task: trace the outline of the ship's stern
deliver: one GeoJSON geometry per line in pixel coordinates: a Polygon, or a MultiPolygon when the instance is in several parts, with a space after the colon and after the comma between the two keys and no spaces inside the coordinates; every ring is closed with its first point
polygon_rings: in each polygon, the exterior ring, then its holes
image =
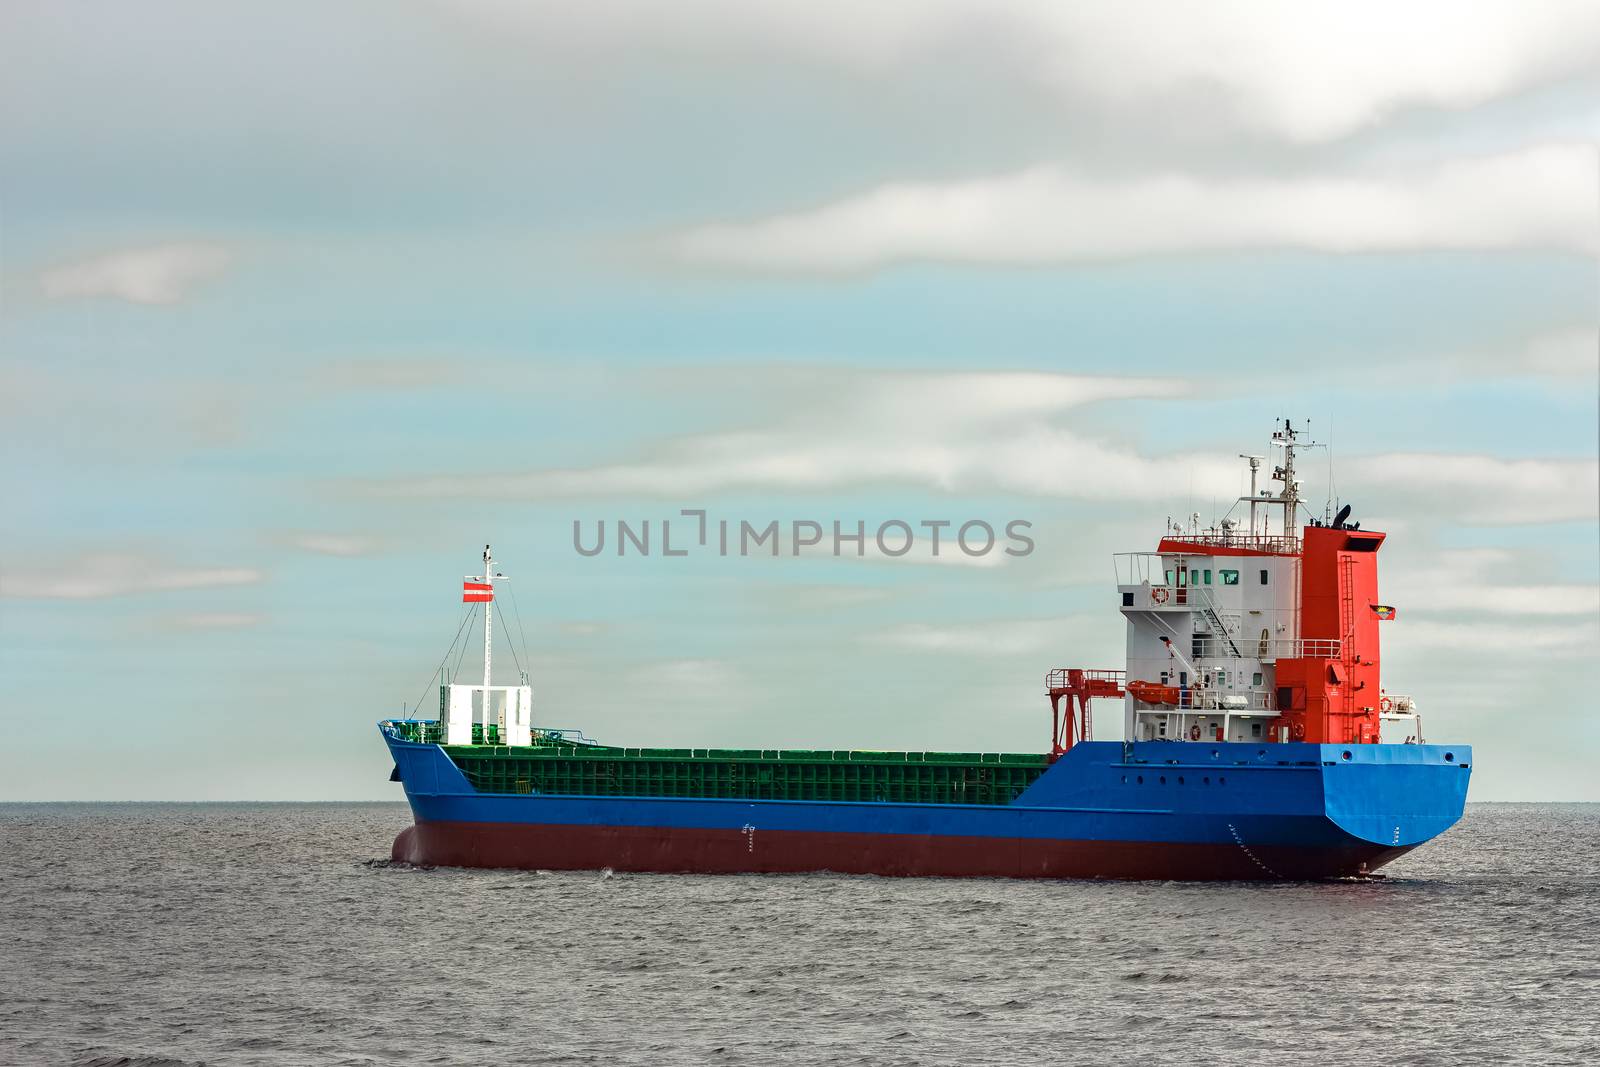
{"type": "Polygon", "coordinates": [[[1343,746],[1327,745],[1323,747],[1322,777],[1325,816],[1343,832],[1360,841],[1391,850],[1384,862],[1444,833],[1460,819],[1464,811],[1472,763],[1472,748],[1464,745],[1410,744],[1368,744],[1343,746]]]}

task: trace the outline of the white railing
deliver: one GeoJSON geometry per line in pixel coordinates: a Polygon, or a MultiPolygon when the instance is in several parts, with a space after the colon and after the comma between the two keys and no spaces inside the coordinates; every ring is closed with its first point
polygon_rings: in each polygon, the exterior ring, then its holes
{"type": "Polygon", "coordinates": [[[1150,552],[1113,553],[1112,558],[1118,585],[1122,587],[1153,584],[1162,585],[1165,581],[1165,559],[1161,554],[1150,552]]]}
{"type": "MultiPolygon", "coordinates": [[[[1226,548],[1284,555],[1298,555],[1301,548],[1300,538],[1293,536],[1270,536],[1206,531],[1191,533],[1170,533],[1164,536],[1163,540],[1187,546],[1191,545],[1201,549],[1214,548],[1226,548]]],[[[1182,554],[1182,549],[1172,549],[1173,554],[1182,554]]],[[[1191,554],[1204,555],[1204,550],[1191,554]]]]}
{"type": "Polygon", "coordinates": [[[1380,722],[1403,722],[1411,724],[1411,732],[1405,740],[1407,744],[1424,744],[1422,723],[1420,712],[1414,699],[1410,696],[1383,694],[1380,705],[1380,722]]]}
{"type": "Polygon", "coordinates": [[[1269,639],[1265,641],[1244,635],[1234,636],[1230,642],[1227,638],[1216,635],[1195,634],[1187,639],[1169,629],[1169,634],[1182,654],[1193,660],[1258,660],[1264,663],[1271,663],[1281,659],[1327,659],[1336,660],[1341,658],[1341,642],[1337,640],[1320,640],[1269,639]]]}
{"type": "Polygon", "coordinates": [[[1231,642],[1222,636],[1195,634],[1184,644],[1180,636],[1171,637],[1183,654],[1193,660],[1258,660],[1264,663],[1271,663],[1281,659],[1329,659],[1336,660],[1341,658],[1341,642],[1337,640],[1320,640],[1269,639],[1265,641],[1243,635],[1233,637],[1231,642]]]}
{"type": "Polygon", "coordinates": [[[1136,709],[1141,712],[1181,712],[1193,710],[1204,710],[1225,713],[1242,713],[1273,710],[1272,694],[1262,688],[1242,691],[1186,688],[1180,690],[1178,705],[1147,703],[1136,699],[1136,709]]]}
{"type": "Polygon", "coordinates": [[[1195,635],[1188,646],[1181,649],[1192,659],[1202,660],[1231,660],[1235,658],[1233,648],[1237,646],[1239,657],[1250,658],[1257,658],[1258,642],[1235,639],[1232,644],[1222,637],[1195,635]]]}
{"type": "Polygon", "coordinates": [[[1262,658],[1269,660],[1298,658],[1321,659],[1339,659],[1341,655],[1342,641],[1335,639],[1272,639],[1266,642],[1268,655],[1262,658]]]}
{"type": "Polygon", "coordinates": [[[1122,606],[1147,610],[1168,611],[1209,611],[1221,616],[1222,612],[1211,586],[1196,584],[1168,584],[1163,581],[1120,583],[1117,590],[1122,594],[1132,594],[1132,602],[1122,606]]]}
{"type": "Polygon", "coordinates": [[[1132,593],[1132,603],[1123,606],[1138,609],[1160,611],[1192,611],[1198,606],[1189,595],[1193,587],[1169,585],[1162,582],[1119,583],[1119,593],[1132,593]]]}

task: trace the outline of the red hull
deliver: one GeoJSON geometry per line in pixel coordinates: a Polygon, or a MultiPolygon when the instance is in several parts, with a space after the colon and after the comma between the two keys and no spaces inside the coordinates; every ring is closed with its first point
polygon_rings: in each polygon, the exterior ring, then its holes
{"type": "Polygon", "coordinates": [[[1332,849],[1285,848],[1146,842],[1071,841],[1024,838],[933,837],[927,835],[729,830],[504,823],[427,822],[408,827],[396,838],[392,854],[395,861],[438,866],[685,873],[798,873],[824,871],[891,876],[1225,880],[1324,879],[1371,872],[1410,849],[1371,845],[1332,849]]]}

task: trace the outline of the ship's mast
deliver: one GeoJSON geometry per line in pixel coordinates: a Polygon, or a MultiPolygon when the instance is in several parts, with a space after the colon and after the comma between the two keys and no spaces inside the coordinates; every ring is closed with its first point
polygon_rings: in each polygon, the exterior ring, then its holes
{"type": "Polygon", "coordinates": [[[1283,465],[1274,475],[1284,486],[1280,495],[1283,509],[1282,528],[1284,536],[1292,536],[1296,525],[1299,496],[1299,484],[1296,478],[1295,464],[1296,434],[1289,419],[1284,419],[1282,428],[1274,433],[1274,441],[1282,447],[1284,455],[1283,465]]]}
{"type": "Polygon", "coordinates": [[[1282,536],[1294,537],[1298,522],[1298,512],[1301,496],[1301,488],[1296,469],[1296,454],[1299,449],[1325,447],[1319,443],[1300,439],[1308,430],[1295,431],[1289,419],[1284,419],[1272,436],[1272,443],[1283,451],[1283,463],[1273,470],[1273,480],[1280,482],[1284,488],[1277,494],[1262,494],[1262,500],[1270,500],[1282,506],[1282,536]]]}
{"type": "MultiPolygon", "coordinates": [[[[487,709],[489,688],[492,683],[492,634],[493,602],[492,598],[486,602],[484,617],[484,668],[483,680],[485,709],[487,709]]],[[[491,548],[486,544],[483,555],[484,569],[484,582],[492,587],[494,575],[491,548]]]]}
{"type": "Polygon", "coordinates": [[[493,679],[493,639],[494,583],[510,580],[497,570],[490,546],[485,544],[482,557],[484,569],[481,576],[465,576],[463,587],[463,603],[483,604],[485,613],[483,636],[483,678],[481,686],[450,683],[447,701],[443,708],[445,742],[450,745],[489,744],[498,728],[498,740],[492,742],[503,745],[527,745],[531,743],[531,689],[526,671],[519,671],[519,684],[495,686],[493,679]],[[483,728],[481,740],[474,740],[480,712],[483,728]]]}
{"type": "Polygon", "coordinates": [[[493,611],[494,607],[493,594],[493,582],[508,580],[504,574],[496,572],[490,546],[486,544],[483,553],[484,573],[481,580],[489,589],[489,596],[486,602],[484,624],[484,668],[483,685],[486,691],[492,684],[492,673],[493,611]]]}
{"type": "Polygon", "coordinates": [[[1258,476],[1262,461],[1262,457],[1248,454],[1240,454],[1238,458],[1243,458],[1248,461],[1250,473],[1249,512],[1249,526],[1248,531],[1251,538],[1258,536],[1257,522],[1258,484],[1258,476]]]}

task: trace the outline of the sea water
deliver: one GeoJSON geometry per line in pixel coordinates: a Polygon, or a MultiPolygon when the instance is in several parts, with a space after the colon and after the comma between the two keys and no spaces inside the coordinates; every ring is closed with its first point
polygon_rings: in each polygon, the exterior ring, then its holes
{"type": "Polygon", "coordinates": [[[1386,868],[1386,880],[1323,884],[1211,884],[905,879],[840,876],[693,876],[418,869],[388,864],[390,841],[411,819],[403,804],[0,805],[0,1064],[352,1064],[1309,1064],[1600,1064],[1600,805],[1471,805],[1460,826],[1386,868]]]}

